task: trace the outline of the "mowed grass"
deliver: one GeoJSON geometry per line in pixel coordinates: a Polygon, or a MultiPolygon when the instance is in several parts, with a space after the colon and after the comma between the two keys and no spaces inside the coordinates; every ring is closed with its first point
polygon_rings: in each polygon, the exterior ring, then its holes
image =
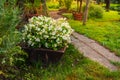
{"type": "Polygon", "coordinates": [[[119,16],[117,11],[110,11],[108,12],[104,11],[103,18],[99,19],[95,19],[97,22],[97,20],[100,21],[115,21],[120,20],[120,14],[119,16]]]}
{"type": "MultiPolygon", "coordinates": [[[[88,21],[96,21],[94,22],[98,21],[102,22],[113,21],[119,21],[120,19],[120,14],[119,16],[117,11],[113,11],[105,12],[104,10],[103,17],[103,18],[98,19],[94,18],[91,20],[88,21]]],[[[69,19],[73,19],[72,13],[66,13],[62,14],[63,16],[69,19]]]]}
{"type": "Polygon", "coordinates": [[[86,58],[80,53],[79,53],[77,49],[75,49],[73,45],[70,44],[64,55],[59,63],[48,66],[50,67],[45,68],[41,68],[39,63],[35,64],[37,65],[26,67],[28,68],[26,72],[23,73],[24,77],[25,75],[26,80],[119,80],[120,78],[120,74],[119,76],[120,72],[119,71],[113,72],[111,72],[106,68],[100,65],[96,62],[91,61],[90,59],[86,58]]]}
{"type": "Polygon", "coordinates": [[[116,55],[120,56],[120,23],[119,18],[120,20],[120,15],[118,15],[118,13],[114,11],[109,11],[111,12],[107,12],[103,13],[105,14],[103,18],[101,19],[88,20],[87,25],[82,25],[82,22],[73,20],[69,20],[69,22],[72,28],[76,30],[75,31],[84,35],[95,40],[101,44],[108,48],[112,51],[115,52],[116,55]],[[115,16],[112,16],[113,15],[115,16]]]}

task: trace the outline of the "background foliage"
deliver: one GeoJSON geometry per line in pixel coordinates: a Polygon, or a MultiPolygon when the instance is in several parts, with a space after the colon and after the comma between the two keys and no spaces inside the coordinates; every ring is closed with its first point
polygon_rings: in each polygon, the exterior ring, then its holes
{"type": "MultiPolygon", "coordinates": [[[[103,16],[104,9],[100,6],[99,5],[91,4],[89,7],[88,18],[102,18],[103,16]]],[[[85,10],[85,6],[83,6],[83,12],[85,10]]]]}
{"type": "Polygon", "coordinates": [[[14,76],[15,77],[14,75],[17,68],[15,68],[16,66],[14,65],[17,65],[17,67],[19,63],[19,66],[23,63],[24,63],[25,59],[23,58],[27,57],[27,54],[20,50],[22,49],[18,46],[17,45],[20,41],[21,37],[20,39],[21,35],[17,29],[16,31],[16,27],[20,21],[20,11],[21,11],[16,5],[16,0],[0,0],[0,62],[1,60],[0,65],[0,71],[3,73],[5,73],[1,75],[0,73],[0,79],[9,78],[10,76],[11,80],[14,76]],[[12,72],[10,73],[8,75],[8,72],[12,72]]]}

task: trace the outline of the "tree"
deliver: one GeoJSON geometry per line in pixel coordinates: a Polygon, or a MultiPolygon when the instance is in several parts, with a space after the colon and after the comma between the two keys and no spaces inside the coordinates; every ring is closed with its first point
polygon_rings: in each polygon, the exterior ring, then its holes
{"type": "Polygon", "coordinates": [[[46,0],[41,0],[42,4],[42,9],[43,7],[42,11],[43,9],[42,13],[43,11],[43,15],[48,16],[48,13],[46,4],[46,0]]]}
{"type": "Polygon", "coordinates": [[[77,11],[81,13],[82,9],[82,0],[77,0],[77,11]]]}
{"type": "Polygon", "coordinates": [[[74,0],[64,0],[65,8],[66,6],[67,10],[69,10],[73,1],[74,0]]]}
{"type": "Polygon", "coordinates": [[[101,1],[102,0],[96,0],[99,5],[101,1]]]}
{"type": "Polygon", "coordinates": [[[84,25],[86,25],[87,18],[88,16],[88,12],[90,1],[91,0],[86,0],[86,5],[84,13],[83,24],[84,25]]]}
{"type": "MultiPolygon", "coordinates": [[[[105,7],[106,11],[109,11],[110,5],[110,0],[104,0],[104,1],[106,5],[105,7]]],[[[103,0],[97,0],[97,3],[100,4],[100,2],[103,2],[103,0]]],[[[116,1],[118,0],[116,0],[114,0],[116,1]]],[[[120,1],[118,1],[118,2],[119,2],[120,1]]]]}
{"type": "Polygon", "coordinates": [[[109,11],[110,5],[110,0],[105,0],[106,5],[105,9],[106,7],[106,11],[109,11]]]}

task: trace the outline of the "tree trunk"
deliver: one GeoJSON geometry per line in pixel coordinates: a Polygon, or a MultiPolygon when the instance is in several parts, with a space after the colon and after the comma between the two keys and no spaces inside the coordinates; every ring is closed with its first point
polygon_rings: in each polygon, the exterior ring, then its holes
{"type": "Polygon", "coordinates": [[[77,11],[79,11],[79,0],[77,0],[77,11]]]}
{"type": "Polygon", "coordinates": [[[100,5],[101,0],[96,0],[98,5],[99,3],[100,5]]]}
{"type": "Polygon", "coordinates": [[[105,0],[106,5],[105,9],[106,7],[106,11],[109,11],[110,5],[110,0],[105,0]]]}
{"type": "Polygon", "coordinates": [[[80,8],[79,12],[81,13],[82,9],[82,0],[80,0],[80,8]]]}
{"type": "Polygon", "coordinates": [[[32,3],[34,3],[34,0],[28,0],[32,3]]]}
{"type": "Polygon", "coordinates": [[[86,5],[84,13],[83,24],[84,25],[86,25],[87,18],[88,16],[88,12],[90,1],[91,0],[86,0],[86,5]]]}
{"type": "Polygon", "coordinates": [[[43,7],[42,11],[43,9],[42,13],[43,11],[43,15],[48,16],[48,13],[46,4],[46,0],[41,0],[42,4],[42,9],[43,7]]]}

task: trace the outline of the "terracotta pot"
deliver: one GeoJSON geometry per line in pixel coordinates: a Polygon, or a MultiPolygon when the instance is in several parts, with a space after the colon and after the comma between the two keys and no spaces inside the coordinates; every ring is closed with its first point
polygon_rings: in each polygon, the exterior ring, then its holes
{"type": "Polygon", "coordinates": [[[73,16],[75,20],[80,20],[81,22],[82,18],[82,13],[73,13],[73,16]]]}
{"type": "Polygon", "coordinates": [[[47,49],[41,48],[32,48],[26,47],[22,47],[23,50],[28,53],[29,57],[29,60],[31,63],[36,62],[40,60],[43,64],[55,63],[59,61],[64,53],[66,49],[66,47],[61,49],[61,50],[54,51],[54,50],[47,49]]]}

